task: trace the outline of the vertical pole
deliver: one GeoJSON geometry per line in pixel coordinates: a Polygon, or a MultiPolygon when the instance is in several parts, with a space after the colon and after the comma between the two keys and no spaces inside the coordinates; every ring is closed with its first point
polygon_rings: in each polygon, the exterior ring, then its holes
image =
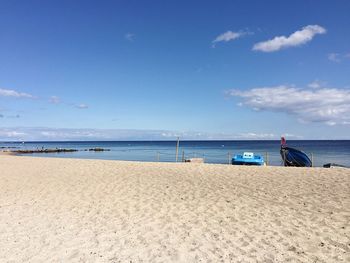
{"type": "Polygon", "coordinates": [[[179,137],[177,137],[176,150],[176,159],[175,157],[176,160],[174,161],[178,162],[178,157],[179,143],[179,137]]]}
{"type": "Polygon", "coordinates": [[[265,155],[265,161],[267,167],[269,162],[269,161],[268,157],[269,158],[268,152],[266,152],[265,155]]]}
{"type": "Polygon", "coordinates": [[[311,153],[311,157],[312,167],[314,167],[314,158],[313,153],[311,153]]]}
{"type": "Polygon", "coordinates": [[[228,164],[231,164],[231,155],[229,151],[228,154],[228,164]]]}
{"type": "Polygon", "coordinates": [[[184,150],[182,152],[182,162],[186,161],[185,160],[185,157],[184,150]]]}

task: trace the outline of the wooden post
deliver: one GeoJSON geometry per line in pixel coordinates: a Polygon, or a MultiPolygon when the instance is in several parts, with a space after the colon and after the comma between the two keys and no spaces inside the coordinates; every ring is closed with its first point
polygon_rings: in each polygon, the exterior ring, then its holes
{"type": "Polygon", "coordinates": [[[268,165],[269,161],[268,157],[269,159],[268,152],[266,152],[265,155],[265,161],[267,167],[268,165]]]}
{"type": "Polygon", "coordinates": [[[178,157],[179,143],[179,137],[177,137],[176,150],[176,157],[175,155],[176,159],[175,157],[176,160],[174,161],[178,162],[178,157]]]}
{"type": "Polygon", "coordinates": [[[184,149],[182,152],[182,162],[185,162],[185,158],[184,149]]]}

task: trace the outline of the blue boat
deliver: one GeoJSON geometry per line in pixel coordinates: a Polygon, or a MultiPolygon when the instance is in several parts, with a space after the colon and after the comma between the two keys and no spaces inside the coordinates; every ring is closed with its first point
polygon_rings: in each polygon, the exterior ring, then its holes
{"type": "Polygon", "coordinates": [[[284,137],[282,137],[281,140],[281,147],[280,152],[284,166],[306,167],[312,167],[312,162],[308,156],[303,152],[297,149],[293,148],[287,146],[286,141],[284,137]]]}
{"type": "Polygon", "coordinates": [[[253,165],[260,166],[265,165],[265,163],[263,157],[259,155],[254,155],[254,153],[248,152],[244,152],[243,155],[235,155],[232,159],[232,165],[253,165]]]}

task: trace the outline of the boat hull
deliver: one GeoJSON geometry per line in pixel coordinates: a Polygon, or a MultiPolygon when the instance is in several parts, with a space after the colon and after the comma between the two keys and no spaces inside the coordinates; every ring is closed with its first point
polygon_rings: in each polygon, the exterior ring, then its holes
{"type": "Polygon", "coordinates": [[[232,158],[232,165],[243,165],[260,166],[265,165],[264,159],[260,156],[257,155],[252,158],[245,158],[241,155],[237,155],[232,158]]]}
{"type": "Polygon", "coordinates": [[[280,152],[284,165],[285,166],[304,167],[312,167],[312,162],[307,155],[303,152],[299,150],[292,148],[284,146],[282,146],[280,152]]]}

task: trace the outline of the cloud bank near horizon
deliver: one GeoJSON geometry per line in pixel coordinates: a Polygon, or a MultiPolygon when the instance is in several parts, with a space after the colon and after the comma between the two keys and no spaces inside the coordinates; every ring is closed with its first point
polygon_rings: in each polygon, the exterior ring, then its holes
{"type": "Polygon", "coordinates": [[[296,116],[298,120],[304,123],[308,123],[312,122],[317,123],[323,123],[329,125],[350,125],[350,89],[322,88],[318,85],[312,85],[312,88],[298,88],[293,86],[283,85],[272,87],[265,87],[255,88],[248,90],[240,90],[234,89],[227,92],[229,96],[241,98],[242,102],[238,105],[241,105],[249,107],[256,111],[282,112],[296,116]]]}
{"type": "MultiPolygon", "coordinates": [[[[123,141],[132,140],[176,140],[178,136],[182,140],[276,140],[280,138],[280,134],[266,133],[254,133],[254,132],[230,134],[226,133],[185,132],[181,131],[155,130],[118,129],[80,129],[58,128],[34,127],[17,127],[15,128],[0,128],[0,141],[94,141],[100,140],[108,141],[119,140],[123,141]]],[[[302,139],[302,137],[291,134],[287,134],[288,138],[302,139]]]]}

